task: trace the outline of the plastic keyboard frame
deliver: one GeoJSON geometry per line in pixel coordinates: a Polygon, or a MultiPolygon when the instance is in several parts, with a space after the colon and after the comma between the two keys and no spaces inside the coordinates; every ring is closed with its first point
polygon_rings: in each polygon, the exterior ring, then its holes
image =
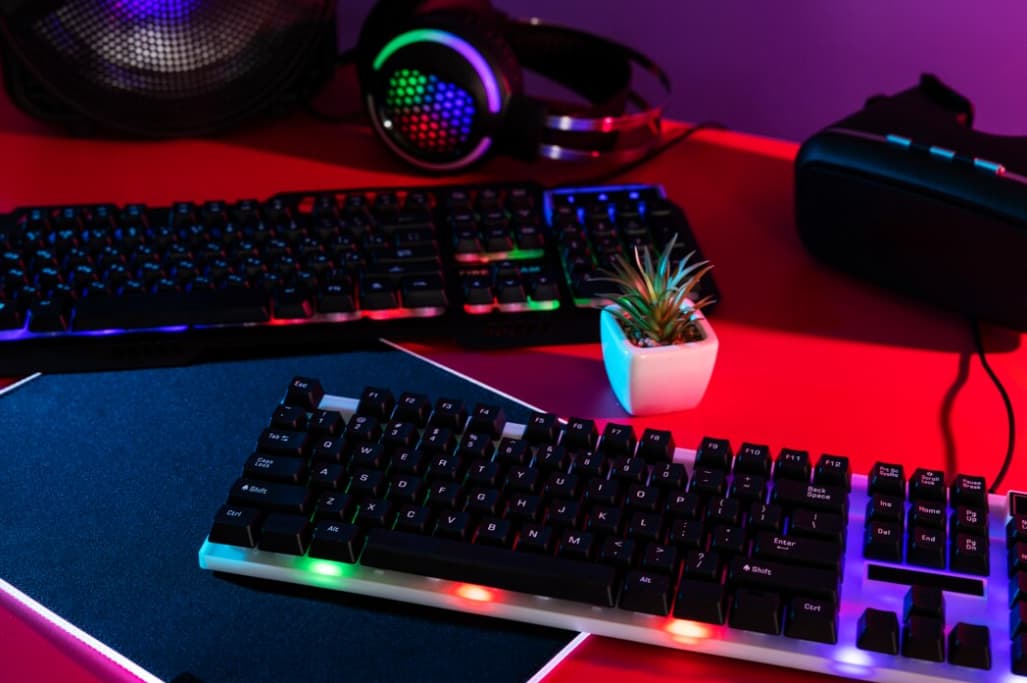
{"type": "MultiPolygon", "coordinates": [[[[732,627],[663,617],[440,579],[308,557],[290,555],[204,541],[199,551],[199,567],[208,570],[340,591],[583,632],[667,647],[858,679],[895,683],[1024,681],[1010,672],[1011,649],[1005,527],[1009,515],[1008,496],[989,495],[989,577],[983,577],[865,559],[862,554],[867,476],[853,474],[845,539],[846,551],[838,617],[838,643],[833,645],[741,630],[732,627]],[[992,670],[983,670],[861,650],[855,646],[858,619],[866,606],[902,613],[904,596],[910,586],[867,579],[867,568],[870,564],[903,568],[982,581],[984,597],[946,592],[946,633],[956,622],[987,623],[990,629],[992,670]]],[[[326,395],[318,407],[339,412],[347,419],[356,411],[356,399],[326,395]]],[[[691,472],[696,453],[691,449],[677,448],[673,458],[691,472]]],[[[501,437],[521,438],[525,426],[508,422],[501,437]]]]}

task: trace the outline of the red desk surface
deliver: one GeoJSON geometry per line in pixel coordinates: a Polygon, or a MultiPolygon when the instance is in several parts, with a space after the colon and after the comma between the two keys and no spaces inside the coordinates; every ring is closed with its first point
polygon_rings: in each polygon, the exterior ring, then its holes
{"type": "MultiPolygon", "coordinates": [[[[661,183],[688,214],[705,253],[713,262],[724,300],[712,318],[722,347],[705,401],[695,411],[628,420],[607,385],[597,344],[470,353],[444,344],[408,344],[407,348],[548,411],[672,430],[679,445],[695,446],[703,434],[829,453],[848,454],[858,472],[880,459],[994,476],[1006,447],[1006,422],[1001,400],[974,357],[969,322],[841,276],[815,263],[801,247],[792,222],[792,162],[796,145],[735,133],[703,131],[627,176],[625,180],[661,183]]],[[[330,126],[302,116],[251,127],[217,139],[161,142],[70,140],[25,118],[6,103],[0,101],[0,211],[31,203],[194,200],[263,197],[279,191],[453,181],[412,175],[384,153],[367,130],[359,126],[330,126]]],[[[666,676],[727,680],[769,675],[764,667],[590,638],[551,675],[551,680],[608,679],[656,680],[666,676]]],[[[93,681],[89,671],[74,680],[63,670],[31,628],[13,627],[11,614],[0,610],[0,661],[36,668],[38,680],[93,681]]],[[[1017,414],[1027,415],[1027,359],[1018,335],[986,326],[984,335],[992,365],[1009,390],[1017,414]]],[[[589,177],[595,169],[493,160],[465,180],[532,178],[552,182],[589,177]]],[[[1009,473],[1007,487],[1027,488],[1027,469],[1018,466],[1009,473]]],[[[794,671],[779,675],[794,681],[794,671]]]]}

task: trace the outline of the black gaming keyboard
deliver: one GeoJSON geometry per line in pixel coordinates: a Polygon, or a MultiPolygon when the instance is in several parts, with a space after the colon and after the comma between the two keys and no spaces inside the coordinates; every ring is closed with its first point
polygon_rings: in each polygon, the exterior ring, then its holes
{"type": "MultiPolygon", "coordinates": [[[[676,258],[700,251],[682,210],[656,186],[638,185],[543,190],[534,184],[327,191],[279,194],[266,201],[176,203],[169,207],[96,205],[24,208],[0,217],[0,374],[173,364],[221,356],[352,348],[382,338],[424,340],[443,337],[471,347],[596,341],[599,318],[595,306],[611,286],[597,280],[598,270],[635,246],[661,247],[677,235],[676,258]]],[[[700,286],[700,295],[717,295],[708,276],[700,286]]]]}
{"type": "Polygon", "coordinates": [[[629,426],[532,412],[523,425],[507,421],[502,408],[450,398],[367,387],[358,399],[327,395],[315,379],[296,377],[247,455],[198,554],[204,569],[374,596],[861,679],[881,681],[1016,681],[1027,675],[1027,494],[989,495],[984,478],[878,461],[867,475],[853,473],[846,457],[704,437],[696,450],[676,448],[671,432],[646,429],[639,435],[629,426]]]}

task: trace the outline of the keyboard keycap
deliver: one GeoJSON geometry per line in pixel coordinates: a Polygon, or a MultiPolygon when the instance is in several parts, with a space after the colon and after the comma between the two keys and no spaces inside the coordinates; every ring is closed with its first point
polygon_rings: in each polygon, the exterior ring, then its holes
{"type": "Polygon", "coordinates": [[[991,668],[991,656],[989,627],[981,625],[972,625],[961,622],[955,625],[950,632],[948,638],[949,662],[957,665],[987,670],[991,668]]]}
{"type": "Polygon", "coordinates": [[[725,623],[726,617],[726,592],[724,586],[717,583],[701,580],[682,578],[679,584],[673,613],[676,618],[721,625],[725,623]]]}
{"type": "Polygon", "coordinates": [[[295,555],[303,555],[306,551],[310,533],[306,516],[302,515],[273,513],[264,522],[259,543],[259,547],[264,550],[295,555]]]}
{"type": "Polygon", "coordinates": [[[810,485],[789,479],[781,479],[776,484],[773,496],[774,502],[785,507],[794,507],[838,513],[842,513],[846,510],[848,497],[844,488],[833,486],[810,485]]]}
{"type": "Polygon", "coordinates": [[[868,477],[868,493],[899,498],[905,498],[906,483],[903,465],[877,462],[872,468],[868,477]]]}
{"type": "Polygon", "coordinates": [[[895,655],[899,653],[899,622],[894,612],[870,608],[866,608],[859,620],[857,631],[857,647],[861,649],[895,655]]]}
{"type": "Polygon", "coordinates": [[[348,563],[354,563],[359,548],[358,543],[360,535],[359,527],[352,524],[325,520],[317,523],[313,531],[310,543],[309,556],[348,563]]]}
{"type": "Polygon", "coordinates": [[[831,644],[835,644],[837,640],[837,622],[835,605],[831,602],[812,598],[796,597],[789,602],[785,633],[789,637],[831,644]]]}
{"type": "Polygon", "coordinates": [[[248,547],[255,547],[259,532],[260,512],[256,509],[230,505],[226,505],[218,510],[209,537],[210,542],[248,547]]]}
{"type": "Polygon", "coordinates": [[[632,570],[626,573],[619,603],[619,607],[623,609],[661,616],[667,615],[670,610],[670,600],[671,582],[668,576],[656,572],[632,570]]]}
{"type": "Polygon", "coordinates": [[[838,585],[838,574],[832,571],[801,566],[793,566],[778,562],[737,557],[730,562],[728,578],[732,584],[755,589],[790,594],[803,594],[837,601],[838,585]]]}
{"type": "Polygon", "coordinates": [[[735,593],[728,625],[736,628],[774,635],[780,634],[782,622],[781,615],[781,599],[779,594],[743,589],[737,589],[735,593]]]}
{"type": "Polygon", "coordinates": [[[709,437],[704,437],[701,442],[697,450],[695,462],[696,467],[707,467],[719,470],[729,471],[731,465],[732,453],[731,447],[728,441],[724,439],[717,439],[709,437]]]}
{"type": "Polygon", "coordinates": [[[305,487],[287,484],[264,482],[246,478],[239,478],[232,487],[229,494],[229,503],[240,505],[256,507],[271,512],[302,513],[307,511],[310,496],[309,491],[305,487]]]}
{"type": "Polygon", "coordinates": [[[915,470],[909,481],[909,499],[914,500],[933,501],[942,503],[946,502],[946,491],[943,471],[920,468],[915,470]]]}
{"type": "Polygon", "coordinates": [[[943,636],[943,621],[934,618],[914,615],[907,620],[902,631],[902,655],[906,657],[940,662],[945,660],[945,640],[943,636]]]}
{"type": "Polygon", "coordinates": [[[963,505],[968,507],[987,510],[987,485],[984,478],[962,474],[958,474],[952,482],[950,490],[950,501],[953,506],[963,505]]]}
{"type": "Polygon", "coordinates": [[[422,536],[373,528],[369,535],[360,563],[368,566],[490,586],[513,591],[534,594],[610,607],[614,607],[616,592],[616,572],[612,567],[485,546],[468,544],[442,538],[422,536]]]}

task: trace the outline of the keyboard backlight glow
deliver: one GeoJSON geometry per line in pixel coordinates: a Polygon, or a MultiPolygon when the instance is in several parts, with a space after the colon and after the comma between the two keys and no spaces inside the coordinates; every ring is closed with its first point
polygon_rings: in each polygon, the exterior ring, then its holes
{"type": "Polygon", "coordinates": [[[310,560],[305,569],[316,574],[335,577],[342,576],[344,572],[341,566],[337,563],[328,561],[310,560]]]}
{"type": "Polygon", "coordinates": [[[477,602],[493,602],[496,598],[495,594],[490,590],[481,586],[472,584],[462,584],[455,589],[456,595],[467,600],[477,602]]]}
{"type": "Polygon", "coordinates": [[[707,625],[694,621],[676,619],[669,622],[665,627],[666,632],[676,641],[685,644],[694,644],[702,640],[710,637],[713,633],[712,629],[707,625]]]}
{"type": "Polygon", "coordinates": [[[860,678],[869,678],[873,671],[873,659],[870,653],[853,646],[842,646],[836,651],[832,668],[838,673],[847,677],[860,678]]]}

